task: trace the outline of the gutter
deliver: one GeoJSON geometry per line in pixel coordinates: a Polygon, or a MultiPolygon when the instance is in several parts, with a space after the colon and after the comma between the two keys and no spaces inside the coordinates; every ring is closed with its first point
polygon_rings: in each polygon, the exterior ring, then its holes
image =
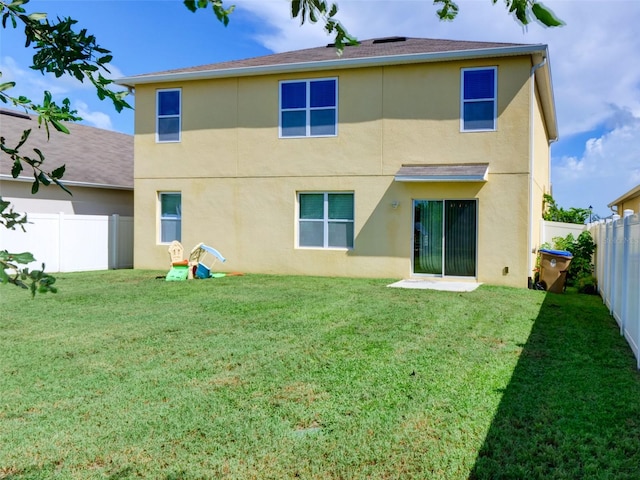
{"type": "Polygon", "coordinates": [[[116,84],[131,88],[141,84],[161,83],[175,81],[187,81],[222,78],[251,76],[324,70],[331,69],[342,69],[392,65],[473,59],[503,56],[530,55],[537,53],[546,54],[547,49],[546,45],[531,45],[439,52],[354,58],[350,59],[337,58],[329,60],[270,65],[266,65],[221,69],[153,74],[125,77],[115,80],[116,84]]]}
{"type": "MultiPolygon", "coordinates": [[[[89,182],[73,181],[66,181],[62,180],[61,182],[66,186],[84,187],[91,188],[98,188],[120,190],[128,190],[133,191],[133,186],[128,186],[108,184],[93,183],[89,182]]],[[[14,181],[26,183],[33,183],[34,180],[33,177],[28,177],[20,176],[15,179],[12,175],[4,174],[0,174],[0,181],[14,181]]]]}

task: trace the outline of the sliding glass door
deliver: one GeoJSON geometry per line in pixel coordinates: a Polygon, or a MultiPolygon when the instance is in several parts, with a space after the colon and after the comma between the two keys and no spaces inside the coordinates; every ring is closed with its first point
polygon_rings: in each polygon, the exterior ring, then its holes
{"type": "Polygon", "coordinates": [[[413,273],[418,274],[449,276],[476,276],[477,224],[477,200],[414,200],[414,234],[413,257],[413,273]]]}

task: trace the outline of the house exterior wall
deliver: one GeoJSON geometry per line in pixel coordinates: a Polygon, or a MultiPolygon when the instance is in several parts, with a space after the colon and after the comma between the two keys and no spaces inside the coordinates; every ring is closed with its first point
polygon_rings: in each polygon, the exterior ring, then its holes
{"type": "Polygon", "coordinates": [[[631,210],[635,213],[640,212],[640,185],[631,190],[620,199],[618,199],[614,205],[616,206],[616,213],[621,216],[623,216],[625,210],[631,210]]]}
{"type": "Polygon", "coordinates": [[[41,187],[36,195],[31,195],[31,182],[8,180],[0,180],[0,191],[4,200],[11,202],[13,209],[17,212],[30,213],[55,214],[62,213],[70,215],[74,214],[85,215],[110,215],[115,214],[125,216],[133,216],[133,190],[119,189],[94,188],[66,185],[73,194],[70,195],[57,186],[41,187]]]}
{"type": "Polygon", "coordinates": [[[539,92],[534,87],[534,102],[532,106],[532,118],[533,122],[532,129],[532,156],[533,162],[532,175],[531,222],[532,234],[531,238],[530,265],[535,266],[537,251],[540,246],[542,234],[540,219],[542,219],[544,203],[544,195],[551,192],[550,174],[551,164],[549,141],[549,136],[546,130],[542,113],[539,92]]]}
{"type": "MultiPolygon", "coordinates": [[[[214,246],[226,256],[225,271],[396,278],[411,276],[413,199],[476,199],[478,203],[478,236],[477,281],[525,287],[529,276],[530,200],[526,193],[531,191],[531,121],[530,56],[524,56],[466,62],[462,61],[338,70],[333,71],[140,85],[136,88],[135,185],[135,268],[167,268],[168,245],[159,243],[157,192],[182,192],[182,242],[187,249],[200,242],[214,246]],[[338,81],[338,136],[325,138],[278,138],[278,87],[281,80],[336,77],[338,81]],[[297,193],[303,191],[354,191],[355,207],[355,238],[353,250],[298,249],[297,244],[297,193]],[[460,132],[460,68],[498,66],[498,119],[496,132],[460,132]],[[488,182],[404,183],[394,181],[394,175],[402,164],[489,163],[488,182]],[[182,138],[180,143],[155,143],[155,97],[157,88],[182,88],[182,138]]],[[[546,188],[543,171],[535,173],[537,191],[546,188]]],[[[535,121],[541,123],[538,112],[535,121]]]]}

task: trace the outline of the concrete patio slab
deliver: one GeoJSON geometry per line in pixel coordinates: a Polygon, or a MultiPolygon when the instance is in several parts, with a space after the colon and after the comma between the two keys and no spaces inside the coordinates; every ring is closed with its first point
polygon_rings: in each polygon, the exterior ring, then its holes
{"type": "Polygon", "coordinates": [[[426,289],[456,292],[468,292],[473,291],[479,287],[482,283],[470,282],[436,281],[432,280],[414,279],[404,279],[389,285],[387,287],[398,288],[421,289],[426,289]]]}

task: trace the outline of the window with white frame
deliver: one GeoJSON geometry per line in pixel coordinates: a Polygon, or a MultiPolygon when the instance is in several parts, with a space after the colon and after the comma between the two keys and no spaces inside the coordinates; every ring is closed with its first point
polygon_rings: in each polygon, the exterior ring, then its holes
{"type": "Polygon", "coordinates": [[[299,205],[298,246],[310,248],[341,248],[352,249],[354,242],[354,193],[348,193],[310,192],[298,194],[299,205]]]}
{"type": "Polygon", "coordinates": [[[169,243],[175,240],[181,241],[181,193],[177,192],[159,192],[160,216],[160,243],[169,243]]]}
{"type": "Polygon", "coordinates": [[[298,81],[280,81],[280,137],[310,137],[333,136],[337,135],[337,79],[327,79],[306,80],[298,81]]]}
{"type": "Polygon", "coordinates": [[[157,142],[179,142],[181,138],[181,89],[157,90],[157,114],[156,137],[157,142]]]}
{"type": "Polygon", "coordinates": [[[461,94],[461,131],[492,131],[496,129],[497,107],[497,67],[486,67],[482,68],[474,68],[462,69],[461,94]]]}

